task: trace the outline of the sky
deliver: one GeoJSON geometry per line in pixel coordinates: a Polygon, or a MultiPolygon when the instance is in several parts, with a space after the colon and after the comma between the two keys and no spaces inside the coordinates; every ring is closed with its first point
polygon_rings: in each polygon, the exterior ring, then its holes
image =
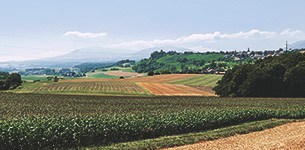
{"type": "Polygon", "coordinates": [[[224,50],[245,50],[249,48],[253,50],[278,49],[284,45],[286,41],[291,43],[305,39],[305,0],[289,0],[284,1],[274,0],[173,0],[54,0],[50,1],[44,0],[28,0],[24,1],[16,0],[0,0],[0,61],[13,61],[46,58],[65,54],[77,49],[93,47],[107,47],[124,52],[135,52],[142,49],[153,47],[168,46],[172,46],[188,48],[198,51],[224,50]]]}

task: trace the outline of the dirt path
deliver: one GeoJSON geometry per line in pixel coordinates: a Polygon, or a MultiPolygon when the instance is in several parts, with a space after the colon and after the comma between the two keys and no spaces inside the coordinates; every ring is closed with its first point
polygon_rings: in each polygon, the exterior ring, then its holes
{"type": "Polygon", "coordinates": [[[236,149],[240,150],[249,149],[273,149],[271,150],[280,149],[288,149],[294,150],[305,149],[305,122],[297,122],[295,123],[291,123],[280,126],[262,131],[242,135],[238,135],[226,138],[216,140],[212,141],[206,141],[199,143],[173,148],[169,149],[176,150],[195,150],[224,149],[236,149]]]}

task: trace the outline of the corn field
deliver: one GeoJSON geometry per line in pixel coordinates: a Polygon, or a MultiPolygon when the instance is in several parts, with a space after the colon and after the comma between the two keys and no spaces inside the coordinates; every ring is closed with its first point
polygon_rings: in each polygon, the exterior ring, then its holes
{"type": "Polygon", "coordinates": [[[214,98],[192,97],[122,97],[116,96],[112,97],[65,95],[52,95],[0,93],[0,110],[1,114],[0,127],[0,149],[37,149],[70,148],[74,148],[98,145],[106,145],[114,143],[130,141],[194,132],[198,132],[242,123],[251,121],[275,118],[305,118],[305,99],[288,99],[280,98],[276,99],[268,98],[214,98]]]}

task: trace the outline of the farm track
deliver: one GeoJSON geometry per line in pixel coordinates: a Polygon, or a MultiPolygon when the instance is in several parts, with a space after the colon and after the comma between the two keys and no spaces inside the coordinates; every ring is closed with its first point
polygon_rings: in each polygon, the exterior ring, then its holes
{"type": "Polygon", "coordinates": [[[246,134],[233,136],[231,137],[220,139],[212,141],[206,141],[199,143],[188,145],[183,146],[179,147],[169,148],[169,150],[180,150],[215,149],[270,149],[274,150],[277,149],[289,149],[293,150],[300,149],[305,149],[305,122],[297,122],[295,123],[291,123],[262,131],[246,134]]]}

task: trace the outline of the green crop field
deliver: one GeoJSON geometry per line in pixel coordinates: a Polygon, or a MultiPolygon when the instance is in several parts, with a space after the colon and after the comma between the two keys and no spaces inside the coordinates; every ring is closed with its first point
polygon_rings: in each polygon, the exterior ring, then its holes
{"type": "Polygon", "coordinates": [[[24,84],[22,88],[17,90],[17,92],[32,93],[38,93],[59,94],[57,93],[64,94],[85,94],[106,95],[149,95],[150,93],[145,89],[132,82],[128,82],[116,81],[118,82],[110,81],[100,81],[98,82],[70,82],[48,83],[28,83],[24,84]]]}
{"type": "Polygon", "coordinates": [[[120,78],[118,76],[114,76],[105,74],[101,72],[96,72],[98,73],[87,73],[87,76],[90,78],[105,78],[109,79],[116,78],[120,78]]]}
{"type": "Polygon", "coordinates": [[[172,82],[171,83],[175,84],[179,84],[195,86],[201,86],[212,87],[216,86],[217,82],[222,78],[222,75],[206,74],[208,75],[201,75],[190,77],[180,80],[172,82]]]}
{"type": "Polygon", "coordinates": [[[115,143],[148,139],[166,136],[198,132],[254,121],[275,118],[283,118],[298,119],[305,118],[305,99],[290,98],[224,98],[184,97],[123,97],[97,96],[30,94],[0,93],[0,110],[1,114],[0,129],[0,149],[50,149],[59,148],[61,149],[94,146],[101,146],[115,143]]]}
{"type": "Polygon", "coordinates": [[[22,76],[22,80],[31,81],[37,80],[44,81],[48,81],[47,78],[47,76],[41,75],[30,75],[26,76],[22,76]]]}

